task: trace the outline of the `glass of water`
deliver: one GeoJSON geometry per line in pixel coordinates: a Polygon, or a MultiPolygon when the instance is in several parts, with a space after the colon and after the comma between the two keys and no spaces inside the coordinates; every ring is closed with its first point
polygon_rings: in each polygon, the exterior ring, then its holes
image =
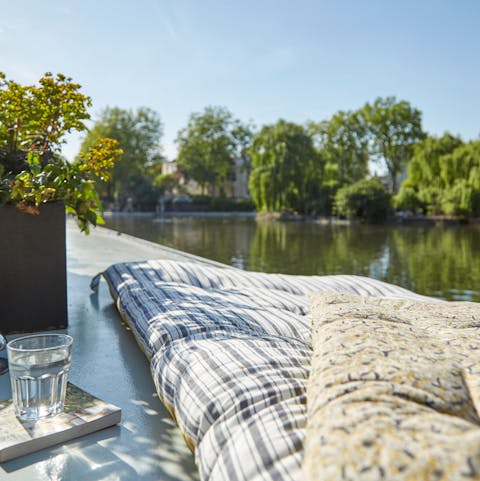
{"type": "Polygon", "coordinates": [[[11,379],[13,403],[17,417],[22,420],[34,421],[41,418],[57,414],[63,410],[64,405],[67,381],[71,360],[71,351],[73,340],[71,336],[63,334],[41,334],[17,338],[7,344],[8,359],[11,379]]]}

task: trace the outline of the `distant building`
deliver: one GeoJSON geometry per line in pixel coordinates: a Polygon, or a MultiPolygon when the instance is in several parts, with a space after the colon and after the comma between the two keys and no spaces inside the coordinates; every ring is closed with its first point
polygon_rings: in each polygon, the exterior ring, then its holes
{"type": "Polygon", "coordinates": [[[250,198],[248,187],[248,173],[244,166],[243,159],[237,158],[235,161],[235,166],[234,171],[230,179],[226,180],[225,187],[226,195],[230,197],[237,198],[250,198]]]}
{"type": "Polygon", "coordinates": [[[162,174],[165,175],[174,175],[178,172],[177,166],[175,161],[167,161],[162,163],[162,174]]]}
{"type": "MultiPolygon", "coordinates": [[[[250,198],[248,187],[248,173],[244,167],[242,159],[238,158],[235,161],[235,166],[234,171],[230,177],[225,181],[224,190],[226,196],[232,198],[250,198]]],[[[193,180],[185,178],[179,170],[175,161],[169,161],[162,164],[162,174],[167,175],[172,175],[178,178],[180,183],[189,194],[197,195],[201,194],[201,188],[199,184],[193,180]]]]}

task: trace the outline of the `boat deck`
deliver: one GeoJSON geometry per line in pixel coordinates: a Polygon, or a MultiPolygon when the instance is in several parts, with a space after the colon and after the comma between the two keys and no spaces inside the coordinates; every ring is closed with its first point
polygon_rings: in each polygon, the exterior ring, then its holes
{"type": "MultiPolygon", "coordinates": [[[[122,409],[122,424],[80,438],[59,446],[43,450],[0,465],[0,479],[9,481],[56,480],[70,481],[107,480],[116,481],[143,480],[197,480],[198,476],[192,453],[188,450],[176,425],[156,395],[147,360],[131,334],[122,322],[110,296],[105,282],[101,282],[97,293],[92,293],[89,286],[92,277],[113,263],[132,260],[157,259],[185,260],[216,265],[221,264],[103,228],[94,228],[89,236],[80,233],[74,222],[67,220],[67,259],[69,328],[65,331],[74,337],[74,342],[70,380],[92,394],[117,405],[122,409]]],[[[9,375],[0,376],[0,399],[7,399],[10,395],[9,375]]]]}

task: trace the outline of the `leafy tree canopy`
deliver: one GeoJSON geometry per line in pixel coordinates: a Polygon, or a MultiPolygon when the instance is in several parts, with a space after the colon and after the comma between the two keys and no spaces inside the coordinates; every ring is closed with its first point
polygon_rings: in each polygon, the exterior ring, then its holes
{"type": "Polygon", "coordinates": [[[135,111],[122,109],[117,107],[107,107],[100,114],[94,125],[86,135],[81,145],[80,152],[86,152],[100,137],[108,137],[117,140],[123,152],[121,159],[114,167],[111,177],[102,194],[111,200],[130,196],[134,198],[141,198],[151,187],[151,181],[147,172],[148,168],[163,160],[160,141],[163,133],[163,126],[158,114],[149,108],[141,107],[135,111]]]}
{"type": "Polygon", "coordinates": [[[395,97],[387,97],[385,98],[377,98],[372,105],[368,103],[361,109],[361,113],[365,118],[370,130],[371,137],[373,158],[384,162],[390,177],[391,192],[397,192],[398,177],[405,168],[413,153],[414,144],[425,137],[422,127],[422,116],[421,111],[413,107],[405,100],[397,101],[395,97]]]}
{"type": "Polygon", "coordinates": [[[411,182],[418,184],[427,184],[439,186],[442,184],[441,165],[440,158],[447,154],[453,153],[457,148],[463,144],[461,139],[446,132],[442,137],[429,136],[415,146],[413,152],[413,156],[408,166],[408,176],[411,182]]]}
{"type": "Polygon", "coordinates": [[[328,120],[317,123],[310,123],[308,128],[314,140],[316,147],[324,158],[327,165],[327,171],[332,173],[330,183],[339,186],[355,182],[364,178],[368,172],[369,150],[369,129],[364,115],[359,111],[339,111],[328,120]]]}
{"type": "Polygon", "coordinates": [[[357,219],[370,222],[381,222],[386,218],[390,208],[391,195],[377,178],[363,180],[351,185],[345,186],[338,190],[335,197],[335,210],[338,215],[351,219],[357,219]]]}
{"type": "Polygon", "coordinates": [[[250,164],[248,149],[252,135],[252,127],[233,117],[230,111],[223,107],[214,107],[210,106],[205,108],[203,112],[191,114],[187,126],[179,131],[176,140],[178,147],[177,163],[179,168],[190,178],[199,183],[203,191],[205,187],[216,188],[222,193],[224,185],[226,179],[233,174],[236,159],[240,159],[243,166],[248,169],[250,164]]]}
{"type": "Polygon", "coordinates": [[[303,213],[311,209],[310,203],[318,197],[322,174],[322,162],[313,145],[312,139],[304,127],[284,120],[279,120],[276,124],[264,126],[254,137],[250,151],[252,160],[252,169],[249,182],[250,192],[258,210],[273,211],[292,209],[303,213]]]}
{"type": "Polygon", "coordinates": [[[452,152],[440,158],[440,174],[445,187],[442,197],[441,207],[442,213],[449,215],[472,216],[476,217],[480,215],[480,140],[476,140],[459,146],[452,152]]]}
{"type": "Polygon", "coordinates": [[[469,142],[464,144],[460,139],[449,134],[444,134],[441,138],[429,137],[415,147],[414,155],[409,165],[409,176],[402,184],[399,192],[395,199],[395,205],[400,208],[416,210],[431,214],[440,214],[470,216],[480,216],[480,141],[469,142]]]}
{"type": "Polygon", "coordinates": [[[155,178],[153,184],[159,189],[159,193],[163,195],[167,193],[171,194],[178,186],[178,182],[174,175],[170,174],[158,174],[155,178]]]}

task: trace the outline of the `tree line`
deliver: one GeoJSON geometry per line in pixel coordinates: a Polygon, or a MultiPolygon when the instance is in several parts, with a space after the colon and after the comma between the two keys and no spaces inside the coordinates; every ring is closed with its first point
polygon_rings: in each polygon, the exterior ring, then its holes
{"type": "Polygon", "coordinates": [[[413,155],[408,165],[408,176],[401,186],[399,193],[394,198],[394,206],[433,215],[442,214],[471,217],[480,217],[480,140],[464,142],[459,138],[447,133],[440,137],[429,137],[415,145],[413,155]]]}
{"type": "MultiPolygon", "coordinates": [[[[385,96],[367,104],[356,110],[336,112],[329,120],[311,121],[302,125],[281,119],[275,123],[257,128],[238,119],[225,107],[207,107],[201,112],[191,114],[186,126],[178,132],[176,142],[178,149],[177,166],[183,178],[195,180],[205,194],[224,196],[225,183],[233,178],[238,165],[248,173],[250,195],[258,211],[292,211],[304,214],[338,215],[376,220],[385,217],[391,207],[427,214],[480,216],[480,140],[465,142],[449,133],[439,137],[428,135],[422,127],[422,112],[407,101],[385,96]],[[384,172],[383,183],[370,173],[372,169],[384,172]]],[[[162,153],[160,144],[163,128],[159,115],[146,107],[131,111],[107,107],[84,139],[80,151],[86,150],[99,136],[117,139],[124,153],[121,161],[116,164],[110,181],[101,188],[102,197],[111,201],[127,196],[148,204],[155,203],[159,194],[175,188],[176,178],[161,174],[162,153]]]]}

